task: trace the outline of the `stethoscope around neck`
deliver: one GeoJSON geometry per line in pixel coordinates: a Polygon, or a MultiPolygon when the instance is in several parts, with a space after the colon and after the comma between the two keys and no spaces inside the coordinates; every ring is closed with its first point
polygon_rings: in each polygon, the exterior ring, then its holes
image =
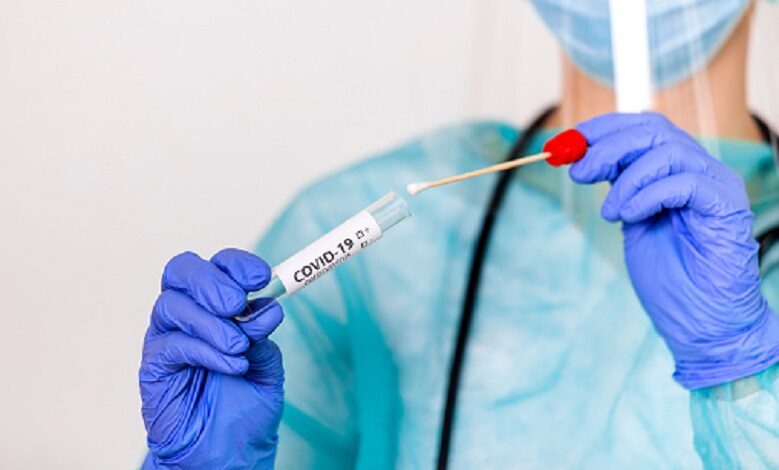
{"type": "MultiPolygon", "coordinates": [[[[484,214],[480,230],[474,247],[467,280],[465,295],[460,314],[454,351],[450,365],[445,404],[442,421],[437,461],[437,469],[443,470],[448,468],[449,459],[459,387],[469,335],[473,321],[478,292],[484,263],[489,246],[491,235],[510,182],[517,169],[502,172],[494,186],[484,214]]],[[[555,110],[557,106],[552,106],[539,113],[517,140],[504,160],[508,161],[522,156],[531,140],[555,110]]],[[[758,116],[752,115],[764,141],[772,145],[775,165],[779,172],[779,135],[774,131],[758,116]]],[[[779,241],[779,225],[775,225],[755,235],[759,244],[759,259],[761,260],[771,247],[779,241]]]]}

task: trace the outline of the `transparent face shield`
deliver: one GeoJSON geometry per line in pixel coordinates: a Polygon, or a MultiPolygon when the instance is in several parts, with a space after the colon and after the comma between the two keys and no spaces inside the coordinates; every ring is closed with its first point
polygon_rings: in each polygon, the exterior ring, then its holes
{"type": "Polygon", "coordinates": [[[753,111],[770,123],[777,123],[777,53],[771,45],[777,43],[776,21],[779,17],[776,5],[764,0],[532,0],[536,10],[563,50],[562,93],[565,105],[560,114],[561,125],[572,125],[581,120],[585,106],[597,114],[610,111],[635,112],[650,110],[661,112],[691,134],[709,141],[718,139],[757,140],[761,137],[743,116],[753,111]]]}
{"type": "MultiPolygon", "coordinates": [[[[779,92],[775,44],[779,44],[775,25],[779,15],[777,4],[763,0],[530,0],[539,16],[562,50],[559,109],[550,125],[560,128],[570,127],[592,116],[615,111],[630,113],[652,110],[661,113],[698,140],[714,156],[743,167],[766,154],[765,135],[751,115],[757,115],[772,129],[779,121],[779,92]]],[[[594,188],[577,185],[563,172],[558,172],[555,192],[563,208],[611,257],[619,243],[612,235],[619,232],[586,214],[595,214],[610,185],[601,184],[594,188]]]]}

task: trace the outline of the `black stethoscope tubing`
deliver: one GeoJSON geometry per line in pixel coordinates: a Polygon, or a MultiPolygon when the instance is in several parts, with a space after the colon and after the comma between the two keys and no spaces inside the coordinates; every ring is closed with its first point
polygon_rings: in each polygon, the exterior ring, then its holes
{"type": "MultiPolygon", "coordinates": [[[[448,468],[457,399],[467,344],[473,320],[482,271],[492,232],[510,182],[517,169],[501,172],[494,187],[488,204],[484,213],[481,226],[471,260],[465,293],[458,325],[455,347],[451,361],[437,457],[437,469],[444,470],[448,468]]],[[[522,156],[532,137],[540,130],[547,119],[555,110],[555,105],[540,112],[517,140],[506,157],[506,161],[522,156]]],[[[764,140],[772,146],[776,168],[779,172],[779,136],[761,118],[752,115],[764,140]]],[[[775,242],[779,242],[779,224],[757,235],[757,239],[760,245],[759,260],[775,242]]]]}

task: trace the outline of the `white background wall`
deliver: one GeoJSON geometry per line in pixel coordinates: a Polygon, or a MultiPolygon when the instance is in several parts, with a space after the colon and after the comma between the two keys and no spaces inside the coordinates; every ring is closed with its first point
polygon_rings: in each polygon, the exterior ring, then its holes
{"type": "Polygon", "coordinates": [[[145,446],[136,378],[142,339],[165,260],[182,250],[194,250],[207,256],[225,245],[248,247],[297,190],[317,176],[446,123],[476,118],[498,118],[520,123],[556,96],[558,70],[554,45],[525,2],[514,0],[343,1],[261,0],[248,1],[0,0],[0,353],[0,468],[129,468],[138,464],[145,446]]]}

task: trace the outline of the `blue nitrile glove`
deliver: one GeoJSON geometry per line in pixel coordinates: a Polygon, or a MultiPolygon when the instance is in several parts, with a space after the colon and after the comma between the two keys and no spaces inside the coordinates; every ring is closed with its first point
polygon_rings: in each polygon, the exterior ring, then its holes
{"type": "Polygon", "coordinates": [[[245,310],[247,291],[257,290],[267,284],[272,273],[264,261],[250,253],[234,249],[226,249],[215,255],[209,262],[188,251],[175,257],[166,265],[162,281],[162,291],[153,309],[143,348],[143,357],[139,375],[149,452],[143,468],[223,469],[228,468],[272,468],[277,444],[277,431],[282,411],[284,376],[279,348],[267,337],[281,322],[283,315],[281,307],[276,302],[256,301],[249,308],[263,312],[247,323],[236,323],[231,318],[245,310]]]}
{"type": "Polygon", "coordinates": [[[739,175],[711,156],[690,136],[659,114],[608,114],[582,123],[576,127],[586,138],[590,147],[585,157],[570,168],[570,177],[579,183],[611,182],[612,186],[602,206],[602,216],[609,221],[622,221],[627,269],[639,299],[672,352],[676,364],[675,379],[686,388],[693,389],[724,383],[756,373],[779,361],[779,317],[769,309],[761,293],[757,257],[758,245],[752,234],[752,213],[744,184],[739,175]]]}

